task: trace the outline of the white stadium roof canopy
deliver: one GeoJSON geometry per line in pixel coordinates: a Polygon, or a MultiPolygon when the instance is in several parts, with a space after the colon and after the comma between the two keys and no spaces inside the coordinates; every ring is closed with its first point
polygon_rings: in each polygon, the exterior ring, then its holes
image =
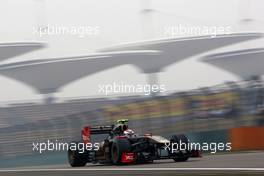
{"type": "Polygon", "coordinates": [[[264,48],[256,48],[254,49],[240,50],[229,52],[220,53],[206,56],[200,59],[204,62],[219,68],[234,74],[239,77],[246,80],[256,76],[257,77],[264,75],[264,48]]]}
{"type": "Polygon", "coordinates": [[[0,65],[0,74],[14,79],[29,85],[36,89],[39,93],[43,94],[47,94],[56,92],[61,87],[85,76],[93,74],[97,72],[121,65],[128,64],[138,64],[143,59],[152,59],[153,61],[153,56],[159,53],[158,51],[137,51],[133,52],[127,52],[111,53],[94,55],[63,58],[46,59],[30,61],[19,62],[10,64],[0,65]]]}
{"type": "Polygon", "coordinates": [[[175,39],[159,40],[133,44],[135,45],[122,46],[115,48],[107,49],[108,53],[107,52],[99,54],[84,56],[64,58],[58,58],[38,60],[1,65],[0,68],[0,74],[7,77],[11,78],[31,86],[42,94],[47,94],[54,93],[64,86],[76,80],[103,70],[122,65],[129,64],[137,66],[145,73],[153,73],[161,71],[164,67],[200,53],[232,44],[254,39],[260,38],[262,35],[258,33],[246,33],[242,34],[237,34],[223,35],[212,38],[210,36],[175,39]],[[119,51],[117,52],[109,52],[111,51],[119,51]]]}
{"type": "Polygon", "coordinates": [[[217,35],[216,37],[206,36],[179,38],[161,40],[142,42],[134,43],[130,44],[126,44],[105,48],[98,51],[103,52],[123,51],[132,50],[158,50],[163,52],[158,56],[157,61],[139,66],[147,73],[158,72],[165,68],[165,67],[174,63],[195,55],[214,49],[218,48],[232,44],[259,38],[263,35],[260,33],[236,33],[238,34],[217,35]]]}
{"type": "Polygon", "coordinates": [[[41,43],[35,42],[18,42],[14,43],[0,43],[0,61],[2,61],[19,55],[39,49],[43,48],[45,45],[41,43]]]}

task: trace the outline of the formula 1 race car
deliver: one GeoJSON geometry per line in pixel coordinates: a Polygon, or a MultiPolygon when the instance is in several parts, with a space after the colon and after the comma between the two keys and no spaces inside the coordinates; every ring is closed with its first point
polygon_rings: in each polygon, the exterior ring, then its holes
{"type": "MultiPolygon", "coordinates": [[[[91,150],[85,150],[84,152],[80,152],[76,147],[76,150],[70,149],[68,151],[68,156],[69,164],[73,167],[77,167],[84,166],[88,163],[111,163],[115,165],[125,164],[140,163],[147,163],[162,159],[172,159],[177,162],[187,161],[189,157],[193,156],[195,157],[199,157],[200,153],[196,151],[183,150],[179,150],[173,151],[169,144],[177,144],[186,145],[190,142],[185,135],[173,135],[170,140],[163,137],[150,134],[139,135],[135,134],[133,130],[129,129],[127,124],[128,120],[123,118],[122,120],[118,120],[116,124],[110,126],[84,127],[82,130],[82,143],[87,144],[91,142],[91,135],[102,134],[108,134],[107,138],[102,142],[100,142],[97,146],[93,146],[91,150]]],[[[78,145],[78,142],[74,143],[78,145]]]]}

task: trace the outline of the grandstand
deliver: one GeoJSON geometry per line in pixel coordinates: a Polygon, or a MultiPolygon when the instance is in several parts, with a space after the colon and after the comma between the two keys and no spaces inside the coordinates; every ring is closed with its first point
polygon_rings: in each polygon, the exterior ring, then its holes
{"type": "Polygon", "coordinates": [[[0,107],[0,113],[1,119],[0,117],[1,122],[0,123],[2,127],[7,127],[16,125],[25,124],[31,122],[37,122],[40,120],[48,120],[52,119],[56,117],[64,117],[68,115],[83,112],[94,110],[99,108],[99,107],[111,104],[121,101],[123,102],[132,101],[129,97],[125,98],[113,100],[104,98],[92,99],[80,99],[70,100],[63,102],[55,103],[51,104],[35,103],[26,104],[22,103],[18,104],[12,104],[7,107],[0,107]]]}
{"type": "Polygon", "coordinates": [[[259,107],[263,106],[263,85],[256,87],[252,90],[252,82],[239,82],[241,83],[224,84],[216,86],[184,92],[170,94],[170,95],[154,97],[131,97],[111,99],[82,99],[50,104],[19,105],[2,108],[0,110],[1,115],[8,118],[1,118],[3,124],[7,124],[0,129],[1,136],[0,139],[0,157],[9,158],[35,154],[32,150],[32,142],[38,142],[50,140],[69,141],[74,140],[80,136],[80,128],[87,124],[91,125],[110,124],[118,118],[127,118],[131,120],[130,125],[139,132],[150,132],[166,135],[177,133],[196,132],[227,129],[240,126],[258,126],[260,121],[263,117],[258,115],[259,107]],[[258,94],[255,96],[251,95],[258,94]]]}

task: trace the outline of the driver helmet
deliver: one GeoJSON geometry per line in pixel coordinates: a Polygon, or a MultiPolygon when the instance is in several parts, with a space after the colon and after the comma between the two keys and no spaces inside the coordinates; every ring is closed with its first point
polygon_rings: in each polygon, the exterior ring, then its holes
{"type": "Polygon", "coordinates": [[[134,131],[130,129],[128,129],[124,131],[124,135],[126,135],[130,136],[134,135],[134,131]]]}
{"type": "Polygon", "coordinates": [[[123,123],[122,130],[125,131],[128,129],[128,125],[124,124],[123,123]]]}

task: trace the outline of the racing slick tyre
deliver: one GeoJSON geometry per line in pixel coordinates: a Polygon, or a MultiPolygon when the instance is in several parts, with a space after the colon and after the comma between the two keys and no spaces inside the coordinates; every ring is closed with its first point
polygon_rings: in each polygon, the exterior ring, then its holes
{"type": "MultiPolygon", "coordinates": [[[[73,150],[69,149],[68,152],[68,158],[69,164],[73,167],[80,167],[85,166],[88,160],[88,156],[89,154],[85,151],[84,153],[80,153],[80,150],[79,152],[78,147],[76,147],[76,150],[73,150]]],[[[76,145],[79,143],[75,143],[76,145]]]]}
{"type": "Polygon", "coordinates": [[[122,164],[121,158],[122,160],[122,154],[126,152],[130,152],[131,150],[131,145],[128,139],[124,138],[116,138],[113,142],[111,148],[111,160],[113,164],[118,165],[122,164]]]}
{"type": "Polygon", "coordinates": [[[178,152],[176,153],[171,153],[173,156],[174,161],[177,162],[183,162],[188,160],[190,156],[190,152],[187,147],[188,143],[189,143],[188,138],[184,135],[173,135],[171,138],[170,142],[173,143],[177,143],[179,148],[180,148],[180,144],[185,145],[185,150],[178,150],[178,152]]]}

